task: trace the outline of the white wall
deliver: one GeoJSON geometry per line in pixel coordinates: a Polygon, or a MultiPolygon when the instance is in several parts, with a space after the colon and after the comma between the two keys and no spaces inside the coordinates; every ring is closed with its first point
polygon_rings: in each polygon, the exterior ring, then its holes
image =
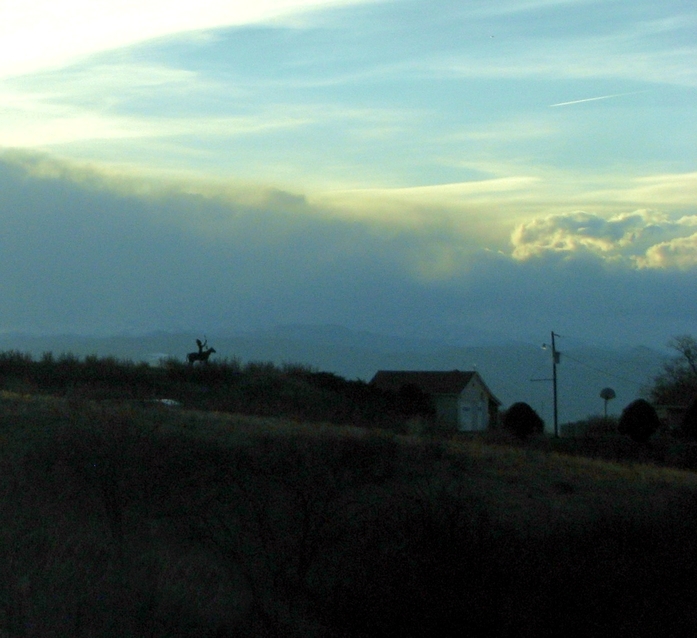
{"type": "Polygon", "coordinates": [[[477,377],[473,377],[470,382],[460,395],[458,403],[458,428],[462,431],[479,431],[486,430],[489,424],[488,403],[488,399],[486,391],[477,377]]]}

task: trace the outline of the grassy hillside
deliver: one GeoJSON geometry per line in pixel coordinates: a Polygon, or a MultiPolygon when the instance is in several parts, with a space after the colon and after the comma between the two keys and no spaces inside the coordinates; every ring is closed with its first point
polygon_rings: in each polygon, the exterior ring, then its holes
{"type": "Polygon", "coordinates": [[[82,359],[68,353],[55,358],[52,353],[46,353],[37,361],[30,354],[11,351],[0,353],[0,388],[26,394],[45,393],[89,400],[106,400],[137,403],[167,399],[191,409],[231,412],[259,416],[276,416],[300,421],[346,423],[365,427],[404,430],[409,419],[429,412],[427,401],[406,401],[396,394],[379,390],[362,381],[351,381],[330,373],[320,372],[304,366],[286,365],[278,367],[271,363],[249,363],[243,366],[236,360],[223,360],[204,365],[191,366],[175,360],[167,360],[160,368],[109,357],[86,356],[82,359]]]}
{"type": "MultiPolygon", "coordinates": [[[[537,343],[515,343],[500,335],[472,335],[474,340],[470,346],[455,346],[445,341],[399,338],[329,326],[280,326],[274,329],[232,336],[208,334],[218,352],[212,360],[220,360],[232,354],[244,361],[274,361],[278,367],[285,362],[301,362],[318,369],[332,371],[348,379],[370,379],[379,369],[428,370],[477,369],[492,392],[507,406],[518,400],[528,402],[551,426],[552,416],[551,383],[530,383],[529,378],[549,377],[551,362],[549,351],[542,350],[537,343]]],[[[559,413],[562,421],[578,420],[604,409],[599,391],[610,384],[616,392],[618,398],[609,404],[610,413],[618,415],[622,407],[639,396],[642,387],[652,385],[652,380],[661,370],[667,354],[646,348],[620,349],[587,347],[577,343],[565,346],[562,366],[558,369],[559,413]]],[[[40,358],[44,351],[69,352],[83,356],[94,354],[155,362],[169,353],[183,361],[187,350],[195,349],[196,334],[159,332],[146,335],[102,337],[11,334],[0,334],[0,350],[20,349],[40,358]]]]}
{"type": "Polygon", "coordinates": [[[694,635],[697,627],[694,605],[697,586],[697,476],[692,473],[640,465],[619,465],[559,455],[554,452],[469,441],[433,441],[382,431],[216,413],[68,397],[41,396],[4,391],[0,397],[0,571],[0,635],[15,636],[412,636],[462,636],[617,635],[621,636],[694,635]]]}

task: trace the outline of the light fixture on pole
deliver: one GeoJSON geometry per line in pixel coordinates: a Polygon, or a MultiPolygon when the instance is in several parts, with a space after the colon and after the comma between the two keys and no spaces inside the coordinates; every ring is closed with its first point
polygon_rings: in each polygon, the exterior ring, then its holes
{"type": "MultiPolygon", "coordinates": [[[[559,434],[558,429],[558,405],[557,382],[557,374],[556,367],[560,362],[560,352],[556,350],[555,337],[561,336],[552,331],[551,334],[551,341],[552,357],[553,373],[552,377],[553,387],[554,438],[558,438],[559,434]]],[[[543,344],[543,349],[547,349],[547,344],[543,344]]]]}

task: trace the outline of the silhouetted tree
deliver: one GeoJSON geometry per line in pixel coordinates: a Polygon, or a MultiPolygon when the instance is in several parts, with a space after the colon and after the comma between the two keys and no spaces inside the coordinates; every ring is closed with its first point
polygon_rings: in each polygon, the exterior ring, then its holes
{"type": "Polygon", "coordinates": [[[544,431],[544,422],[542,419],[530,405],[524,402],[516,402],[505,413],[503,417],[503,427],[511,432],[520,439],[524,439],[533,434],[542,434],[544,431]]]}
{"type": "Polygon", "coordinates": [[[650,437],[657,431],[660,426],[660,421],[655,410],[652,405],[643,399],[637,399],[625,407],[620,417],[618,428],[619,433],[627,435],[635,441],[641,443],[647,442],[650,437]]]}
{"type": "Polygon", "coordinates": [[[679,431],[679,434],[688,439],[697,440],[697,396],[694,397],[683,416],[683,417],[679,431]]]}
{"type": "Polygon", "coordinates": [[[669,405],[687,405],[697,393],[697,340],[689,335],[681,335],[671,339],[667,345],[680,355],[671,359],[664,364],[662,372],[654,378],[654,386],[649,389],[649,397],[654,404],[669,405]]]}

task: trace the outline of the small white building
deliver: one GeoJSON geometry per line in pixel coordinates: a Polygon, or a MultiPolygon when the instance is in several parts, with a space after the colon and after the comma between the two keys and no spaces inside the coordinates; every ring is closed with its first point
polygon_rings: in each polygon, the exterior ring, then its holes
{"type": "Polygon", "coordinates": [[[389,371],[383,370],[377,372],[370,383],[378,388],[398,393],[405,387],[415,387],[431,397],[436,411],[436,425],[440,428],[466,432],[482,431],[496,425],[498,418],[498,410],[501,403],[491,392],[476,371],[389,371]]]}

